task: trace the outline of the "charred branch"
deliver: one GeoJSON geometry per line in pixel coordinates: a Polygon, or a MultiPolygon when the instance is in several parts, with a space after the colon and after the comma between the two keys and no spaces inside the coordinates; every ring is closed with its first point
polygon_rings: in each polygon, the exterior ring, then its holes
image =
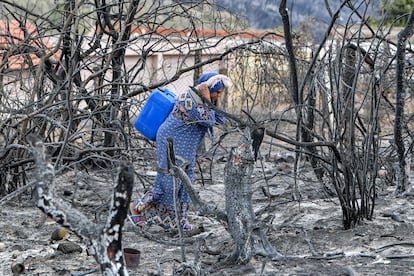
{"type": "MultiPolygon", "coordinates": [[[[211,202],[204,202],[195,190],[191,183],[191,179],[188,176],[185,171],[182,167],[178,166],[172,162],[168,162],[170,167],[169,170],[175,178],[177,178],[185,188],[191,200],[195,210],[201,215],[208,216],[216,216],[220,220],[225,222],[227,221],[227,217],[226,213],[222,210],[218,209],[215,203],[211,202]]],[[[169,140],[167,142],[167,146],[170,147],[173,145],[173,141],[169,140]]],[[[167,158],[170,160],[173,160],[171,155],[167,158]]],[[[174,152],[170,150],[168,152],[171,154],[174,152]]]]}
{"type": "Polygon", "coordinates": [[[133,170],[131,166],[127,164],[121,164],[116,186],[115,186],[107,221],[105,225],[98,225],[89,220],[87,216],[73,207],[55,194],[55,184],[54,186],[55,175],[53,166],[47,162],[44,145],[38,138],[32,135],[27,138],[31,146],[36,165],[36,188],[35,192],[37,205],[42,212],[81,238],[85,240],[90,251],[89,253],[93,255],[100,266],[102,273],[106,275],[129,275],[124,264],[122,248],[122,229],[127,214],[127,210],[131,197],[133,182],[133,170]]]}
{"type": "Polygon", "coordinates": [[[405,27],[398,35],[398,41],[396,57],[397,61],[397,66],[396,75],[397,79],[396,84],[396,102],[395,115],[394,134],[394,138],[398,159],[398,163],[396,171],[397,186],[396,193],[404,193],[407,189],[408,181],[408,177],[406,174],[406,157],[405,148],[402,130],[404,123],[404,112],[406,88],[404,80],[405,62],[406,41],[414,34],[414,7],[413,7],[405,27]]]}

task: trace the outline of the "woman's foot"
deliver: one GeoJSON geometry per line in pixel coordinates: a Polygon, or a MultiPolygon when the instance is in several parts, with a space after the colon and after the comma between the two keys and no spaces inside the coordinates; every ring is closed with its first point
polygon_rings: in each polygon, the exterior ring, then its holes
{"type": "Polygon", "coordinates": [[[139,215],[128,215],[129,219],[131,222],[132,223],[137,226],[144,226],[146,224],[143,218],[143,216],[139,215]]]}
{"type": "Polygon", "coordinates": [[[193,230],[193,228],[192,224],[186,223],[185,222],[182,226],[182,228],[184,232],[188,232],[193,230]]]}
{"type": "Polygon", "coordinates": [[[142,215],[135,209],[137,202],[135,201],[131,201],[129,205],[128,212],[128,214],[127,215],[132,224],[139,226],[141,226],[145,225],[144,219],[142,215]]]}
{"type": "Polygon", "coordinates": [[[137,215],[140,213],[134,208],[136,207],[136,203],[135,201],[131,201],[129,205],[129,211],[130,215],[137,215]]]}

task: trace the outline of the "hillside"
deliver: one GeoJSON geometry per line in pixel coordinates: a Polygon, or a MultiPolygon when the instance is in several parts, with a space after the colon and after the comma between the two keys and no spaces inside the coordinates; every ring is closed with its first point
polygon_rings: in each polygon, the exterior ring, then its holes
{"type": "MultiPolygon", "coordinates": [[[[215,0],[216,4],[234,13],[245,17],[253,28],[264,29],[274,28],[282,25],[282,20],[279,11],[280,0],[278,1],[260,0],[256,1],[240,0],[236,1],[230,0],[215,0]]],[[[319,0],[310,1],[306,0],[295,0],[293,1],[288,1],[287,5],[290,15],[291,21],[293,26],[296,26],[309,20],[309,18],[315,18],[321,23],[329,23],[331,17],[326,7],[325,2],[329,3],[332,12],[335,12],[338,8],[341,1],[329,0],[331,1],[319,0]]],[[[380,0],[370,1],[368,8],[359,1],[352,1],[355,6],[359,8],[360,13],[366,8],[370,9],[368,15],[376,16],[379,8],[380,0]]],[[[340,21],[344,22],[351,14],[352,12],[349,8],[345,8],[343,13],[340,17],[340,21]]]]}

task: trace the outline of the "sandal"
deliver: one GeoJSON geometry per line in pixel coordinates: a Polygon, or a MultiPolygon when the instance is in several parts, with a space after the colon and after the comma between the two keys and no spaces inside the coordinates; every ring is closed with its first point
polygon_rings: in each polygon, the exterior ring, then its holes
{"type": "Polygon", "coordinates": [[[136,226],[143,226],[147,224],[145,222],[142,215],[129,215],[128,217],[131,222],[132,223],[136,226]]]}
{"type": "Polygon", "coordinates": [[[182,225],[182,228],[184,232],[188,232],[193,230],[193,226],[191,224],[185,223],[182,225]]]}
{"type": "MultiPolygon", "coordinates": [[[[129,206],[127,216],[131,223],[135,226],[144,226],[146,224],[142,215],[133,215],[131,211],[131,209],[129,206]]],[[[130,201],[134,203],[134,207],[137,201],[135,199],[134,201],[130,201]]]]}

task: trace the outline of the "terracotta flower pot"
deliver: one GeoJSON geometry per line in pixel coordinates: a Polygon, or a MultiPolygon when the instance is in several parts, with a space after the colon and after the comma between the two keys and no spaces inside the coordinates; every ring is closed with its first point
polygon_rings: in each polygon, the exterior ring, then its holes
{"type": "Polygon", "coordinates": [[[137,268],[140,262],[140,257],[141,253],[139,250],[131,248],[124,248],[123,251],[124,259],[127,267],[130,268],[137,268]]]}

